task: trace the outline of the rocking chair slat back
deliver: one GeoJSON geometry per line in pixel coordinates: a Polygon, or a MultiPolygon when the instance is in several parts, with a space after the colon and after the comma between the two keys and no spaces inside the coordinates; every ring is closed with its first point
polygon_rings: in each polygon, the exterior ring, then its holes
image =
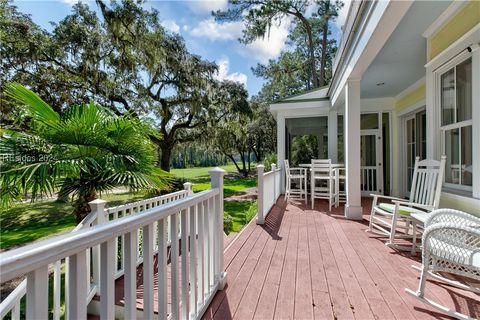
{"type": "Polygon", "coordinates": [[[412,183],[412,187],[409,200],[410,202],[424,205],[432,207],[434,209],[438,208],[440,197],[446,157],[442,156],[440,161],[429,159],[420,161],[419,157],[416,158],[412,183]]]}

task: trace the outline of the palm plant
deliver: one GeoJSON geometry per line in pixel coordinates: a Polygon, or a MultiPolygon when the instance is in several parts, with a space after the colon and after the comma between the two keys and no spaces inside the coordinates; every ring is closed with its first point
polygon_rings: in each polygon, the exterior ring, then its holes
{"type": "Polygon", "coordinates": [[[91,211],[88,203],[96,198],[98,192],[106,191],[118,186],[126,186],[133,190],[144,189],[160,189],[169,186],[169,175],[157,167],[155,149],[148,137],[153,131],[139,120],[128,115],[118,116],[94,103],[78,105],[67,108],[62,114],[57,113],[35,93],[17,83],[8,83],[6,87],[6,94],[25,107],[25,111],[20,118],[23,127],[28,123],[26,131],[5,131],[0,139],[0,158],[1,172],[0,198],[4,207],[30,192],[33,200],[44,194],[50,194],[58,190],[60,197],[74,197],[74,213],[78,223],[91,211]]]}

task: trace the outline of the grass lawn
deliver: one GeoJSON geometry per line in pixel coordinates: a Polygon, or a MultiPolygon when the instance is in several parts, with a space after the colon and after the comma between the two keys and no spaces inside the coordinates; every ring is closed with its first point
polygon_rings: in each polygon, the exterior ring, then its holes
{"type": "Polygon", "coordinates": [[[233,232],[239,232],[243,227],[245,225],[256,215],[256,210],[257,208],[256,201],[229,201],[224,203],[224,213],[230,215],[233,219],[233,225],[230,231],[233,232]]]}
{"type": "MultiPolygon", "coordinates": [[[[212,170],[215,167],[195,167],[193,168],[175,169],[171,169],[171,173],[177,177],[186,180],[193,180],[210,179],[208,171],[212,170]]],[[[223,166],[219,166],[223,169],[227,171],[227,173],[236,173],[237,170],[234,164],[230,164],[223,166]]]]}
{"type": "MultiPolygon", "coordinates": [[[[39,202],[18,204],[9,209],[0,212],[0,249],[7,249],[13,246],[19,246],[51,235],[70,231],[76,226],[75,219],[72,213],[73,208],[71,204],[62,202],[52,201],[41,201],[39,202]]],[[[101,198],[107,201],[109,206],[114,206],[150,197],[151,195],[145,192],[141,192],[133,194],[128,192],[116,194],[111,193],[101,195],[101,198]]]]}
{"type": "MultiPolygon", "coordinates": [[[[207,168],[196,168],[174,169],[170,170],[176,177],[193,183],[193,191],[196,192],[207,190],[210,186],[210,177],[208,171],[214,168],[212,166],[207,168]]],[[[227,175],[224,181],[224,197],[229,197],[235,193],[251,187],[256,187],[256,178],[240,178],[235,176],[227,175]]],[[[235,165],[231,164],[226,166],[220,166],[230,174],[237,173],[235,165]]]]}
{"type": "MultiPolygon", "coordinates": [[[[0,249],[3,250],[22,245],[56,234],[70,231],[76,226],[75,219],[72,213],[72,204],[48,200],[38,202],[17,204],[7,210],[0,211],[0,249]]],[[[173,169],[172,171],[177,177],[194,183],[193,190],[197,192],[210,188],[210,178],[208,172],[211,168],[197,168],[173,169]]],[[[239,178],[232,175],[237,172],[234,164],[221,167],[231,174],[225,178],[224,196],[228,197],[247,188],[256,186],[256,178],[239,178]]],[[[233,217],[233,226],[231,231],[238,232],[249,219],[245,219],[252,205],[252,201],[225,202],[225,213],[233,217]]],[[[151,197],[152,195],[145,192],[133,193],[125,192],[123,193],[110,193],[99,195],[100,199],[105,199],[110,207],[151,197]]]]}

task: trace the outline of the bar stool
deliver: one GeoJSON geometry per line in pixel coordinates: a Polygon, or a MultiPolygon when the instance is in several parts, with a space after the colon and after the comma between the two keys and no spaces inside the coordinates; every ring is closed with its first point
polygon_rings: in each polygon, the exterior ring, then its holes
{"type": "Polygon", "coordinates": [[[284,160],[285,168],[286,179],[286,183],[285,200],[288,201],[293,195],[295,198],[304,199],[305,203],[307,203],[307,179],[306,168],[290,168],[288,160],[284,160]],[[292,188],[292,182],[297,182],[298,179],[298,188],[292,188]]]}
{"type": "Polygon", "coordinates": [[[329,159],[311,159],[311,196],[312,210],[314,207],[314,203],[315,199],[329,199],[329,211],[331,211],[332,203],[336,202],[335,201],[336,195],[334,191],[335,183],[335,177],[332,169],[331,160],[329,159]]]}

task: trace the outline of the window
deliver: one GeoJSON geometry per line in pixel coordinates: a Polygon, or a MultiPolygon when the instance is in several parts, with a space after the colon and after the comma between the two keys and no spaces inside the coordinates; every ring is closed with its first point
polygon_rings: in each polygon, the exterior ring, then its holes
{"type": "Polygon", "coordinates": [[[442,151],[447,157],[445,172],[445,182],[448,186],[467,190],[471,189],[472,183],[472,60],[470,58],[443,72],[440,76],[440,97],[439,97],[441,112],[442,151]]]}

